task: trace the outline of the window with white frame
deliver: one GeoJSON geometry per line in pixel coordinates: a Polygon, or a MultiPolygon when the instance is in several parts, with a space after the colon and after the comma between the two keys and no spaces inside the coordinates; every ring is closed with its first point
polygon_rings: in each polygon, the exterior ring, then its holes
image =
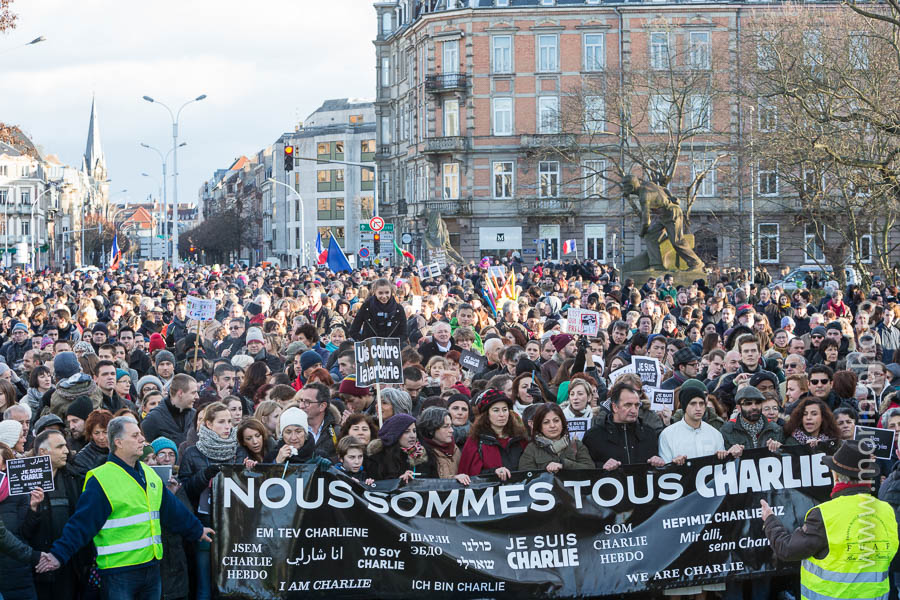
{"type": "Polygon", "coordinates": [[[606,239],[606,224],[586,224],[585,229],[584,238],[585,258],[589,260],[596,260],[602,262],[606,262],[606,249],[605,245],[606,239]]]}
{"type": "Polygon", "coordinates": [[[769,161],[759,161],[757,175],[758,183],[758,187],[757,191],[760,196],[773,196],[778,194],[778,182],[777,165],[769,161]]]}
{"type": "Polygon", "coordinates": [[[849,59],[851,67],[856,70],[867,70],[869,63],[869,41],[864,32],[851,32],[849,39],[849,59]]]}
{"type": "Polygon", "coordinates": [[[391,82],[390,71],[390,57],[384,56],[386,57],[382,57],[381,80],[381,85],[384,87],[390,86],[391,82]]]}
{"type": "Polygon", "coordinates": [[[759,223],[758,228],[757,242],[758,244],[758,258],[760,263],[778,263],[780,260],[780,226],[776,223],[759,223]]]}
{"type": "Polygon", "coordinates": [[[493,197],[496,199],[509,199],[513,197],[514,193],[514,161],[495,161],[493,164],[493,197]]]}
{"type": "Polygon", "coordinates": [[[539,227],[539,236],[541,248],[541,259],[554,261],[559,260],[560,230],[560,225],[556,224],[541,224],[539,227]]]}
{"type": "Polygon", "coordinates": [[[596,134],[603,132],[605,127],[605,102],[603,97],[599,96],[586,96],[584,99],[584,111],[583,120],[585,133],[596,134]]]}
{"type": "Polygon", "coordinates": [[[868,264],[872,262],[873,254],[873,237],[871,231],[871,225],[868,233],[859,237],[859,244],[860,262],[868,264]]]}
{"type": "Polygon", "coordinates": [[[458,40],[451,40],[443,42],[442,69],[442,73],[455,73],[459,72],[459,45],[458,40]]]}
{"type": "Polygon", "coordinates": [[[702,178],[697,187],[697,197],[714,197],[716,193],[716,170],[714,166],[714,159],[710,158],[700,158],[692,160],[692,181],[696,181],[697,177],[702,175],[702,178]]]}
{"type": "Polygon", "coordinates": [[[500,136],[513,135],[513,99],[509,97],[492,98],[492,117],[493,135],[500,136]]]}
{"type": "Polygon", "coordinates": [[[496,74],[504,74],[512,72],[512,37],[508,35],[497,35],[492,37],[492,72],[496,74]]]}
{"type": "Polygon", "coordinates": [[[6,205],[8,201],[8,190],[6,189],[0,189],[0,205],[6,205]]]}
{"type": "Polygon", "coordinates": [[[803,32],[803,63],[809,67],[819,67],[822,63],[821,32],[814,30],[803,32]]]}
{"type": "Polygon", "coordinates": [[[762,31],[757,42],[757,67],[761,70],[771,70],[775,68],[776,60],[776,55],[774,49],[775,33],[771,31],[762,31]]]}
{"type": "Polygon", "coordinates": [[[650,35],[650,58],[651,68],[658,70],[669,69],[669,45],[668,32],[652,32],[650,35]]]}
{"type": "Polygon", "coordinates": [[[554,34],[541,34],[537,36],[538,38],[538,72],[554,72],[559,70],[558,36],[554,34]]]}
{"type": "Polygon", "coordinates": [[[23,205],[30,205],[31,201],[31,189],[22,189],[20,192],[20,203],[23,205]]]}
{"type": "Polygon", "coordinates": [[[757,108],[758,116],[758,130],[761,132],[772,132],[776,130],[778,126],[778,115],[777,106],[770,100],[763,98],[758,98],[757,108]]]}
{"type": "Polygon", "coordinates": [[[584,161],[583,165],[584,189],[585,198],[601,198],[605,197],[606,189],[606,181],[605,177],[606,165],[606,161],[601,159],[593,159],[584,161]]]}
{"type": "Polygon", "coordinates": [[[692,130],[704,132],[710,131],[711,127],[711,102],[709,96],[699,95],[691,95],[688,100],[688,105],[689,109],[688,114],[688,125],[692,130]]]}
{"type": "Polygon", "coordinates": [[[601,71],[605,65],[605,53],[604,34],[600,33],[586,33],[583,38],[584,50],[584,71],[601,71]]]}
{"type": "Polygon", "coordinates": [[[500,7],[508,7],[509,5],[509,0],[495,0],[495,6],[500,7]]]}
{"type": "Polygon", "coordinates": [[[558,96],[542,96],[538,98],[538,133],[543,134],[555,134],[559,132],[559,100],[558,96]]]}
{"type": "Polygon", "coordinates": [[[30,222],[27,220],[23,220],[22,219],[21,224],[22,236],[26,236],[30,235],[30,222]]]}
{"type": "Polygon", "coordinates": [[[560,163],[557,161],[539,161],[539,189],[541,198],[555,198],[559,197],[560,179],[560,163]]]}
{"type": "Polygon", "coordinates": [[[392,136],[391,125],[391,120],[390,116],[381,116],[381,136],[383,144],[387,144],[391,143],[392,136]]]}
{"type": "Polygon", "coordinates": [[[444,128],[444,136],[449,137],[460,136],[459,117],[459,101],[456,99],[446,99],[443,104],[444,128]]]}
{"type": "Polygon", "coordinates": [[[814,167],[803,166],[803,190],[805,194],[814,195],[824,190],[824,173],[818,173],[814,167]]]}
{"type": "Polygon", "coordinates": [[[443,200],[454,200],[459,198],[459,163],[452,162],[442,164],[443,192],[443,200]]]}
{"type": "Polygon", "coordinates": [[[706,70],[710,69],[710,33],[707,31],[693,31],[689,33],[689,59],[691,68],[699,70],[706,70]]]}
{"type": "Polygon", "coordinates": [[[663,133],[669,131],[675,116],[675,106],[671,99],[661,95],[651,95],[649,99],[649,114],[650,128],[651,132],[663,133]]]}
{"type": "MultiPolygon", "coordinates": [[[[807,263],[822,262],[824,258],[823,246],[819,242],[817,235],[817,225],[807,223],[804,227],[804,239],[805,261],[807,263]]],[[[827,236],[824,228],[821,232],[823,242],[827,236]]]]}
{"type": "Polygon", "coordinates": [[[389,35],[392,31],[392,16],[390,12],[384,12],[382,15],[382,35],[389,35]]]}

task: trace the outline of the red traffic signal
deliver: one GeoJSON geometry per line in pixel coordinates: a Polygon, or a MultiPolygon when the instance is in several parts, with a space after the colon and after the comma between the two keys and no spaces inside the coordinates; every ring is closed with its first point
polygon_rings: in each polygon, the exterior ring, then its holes
{"type": "Polygon", "coordinates": [[[294,165],[294,146],[284,146],[284,171],[293,171],[294,165]]]}

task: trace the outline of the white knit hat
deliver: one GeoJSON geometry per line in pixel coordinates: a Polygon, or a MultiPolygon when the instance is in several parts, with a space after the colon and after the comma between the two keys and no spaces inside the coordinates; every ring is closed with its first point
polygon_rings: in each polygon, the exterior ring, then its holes
{"type": "Polygon", "coordinates": [[[297,407],[291,407],[282,413],[279,423],[279,437],[282,437],[285,428],[293,425],[298,426],[304,431],[308,431],[308,418],[306,413],[297,407]]]}
{"type": "Polygon", "coordinates": [[[22,425],[17,421],[10,419],[0,422],[0,442],[12,449],[16,446],[21,436],[22,430],[22,425]]]}
{"type": "Polygon", "coordinates": [[[246,337],[246,343],[250,343],[254,341],[264,343],[265,341],[262,330],[257,327],[251,327],[247,330],[246,337]]]}

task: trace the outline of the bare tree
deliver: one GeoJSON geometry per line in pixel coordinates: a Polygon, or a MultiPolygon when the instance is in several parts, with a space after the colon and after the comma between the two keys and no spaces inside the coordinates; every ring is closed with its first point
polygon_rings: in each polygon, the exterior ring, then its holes
{"type": "Polygon", "coordinates": [[[803,237],[807,257],[830,264],[836,279],[844,284],[844,265],[854,263],[868,285],[867,261],[877,262],[886,276],[894,278],[896,265],[890,263],[897,245],[890,234],[900,213],[897,179],[900,161],[900,117],[896,112],[900,79],[900,29],[888,21],[868,17],[842,7],[818,7],[807,5],[786,5],[779,11],[758,11],[745,29],[743,61],[748,67],[742,91],[754,108],[752,144],[746,149],[756,172],[754,184],[764,201],[795,216],[795,224],[803,226],[813,244],[803,237]]]}
{"type": "MultiPolygon", "coordinates": [[[[632,53],[630,63],[607,68],[604,64],[583,76],[576,87],[565,92],[560,111],[560,128],[576,142],[554,148],[569,162],[584,165],[583,177],[610,182],[609,190],[621,190],[621,179],[632,173],[669,188],[680,198],[685,215],[688,219],[705,181],[730,151],[729,87],[731,83],[726,56],[718,56],[711,52],[713,32],[689,32],[664,26],[651,33],[649,60],[642,59],[645,53],[632,53]]],[[[633,199],[629,198],[632,208],[639,212],[633,199]]]]}

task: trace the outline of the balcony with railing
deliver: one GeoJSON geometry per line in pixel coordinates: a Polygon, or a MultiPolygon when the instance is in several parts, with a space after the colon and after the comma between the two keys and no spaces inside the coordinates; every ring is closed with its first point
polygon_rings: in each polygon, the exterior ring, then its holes
{"type": "Polygon", "coordinates": [[[434,74],[426,75],[425,82],[425,87],[426,91],[438,93],[448,91],[452,91],[465,90],[467,86],[467,75],[464,73],[440,73],[434,74]]]}
{"type": "Polygon", "coordinates": [[[472,214],[472,198],[462,198],[458,199],[438,200],[429,200],[425,202],[423,208],[425,216],[433,212],[437,212],[444,216],[466,216],[472,214]]]}
{"type": "Polygon", "coordinates": [[[429,154],[457,152],[462,152],[467,150],[467,138],[460,136],[451,136],[449,137],[442,137],[426,138],[424,149],[424,153],[429,154]]]}
{"type": "Polygon", "coordinates": [[[563,216],[574,215],[578,199],[568,197],[564,198],[521,197],[517,199],[517,206],[519,214],[529,216],[563,216]]]}

